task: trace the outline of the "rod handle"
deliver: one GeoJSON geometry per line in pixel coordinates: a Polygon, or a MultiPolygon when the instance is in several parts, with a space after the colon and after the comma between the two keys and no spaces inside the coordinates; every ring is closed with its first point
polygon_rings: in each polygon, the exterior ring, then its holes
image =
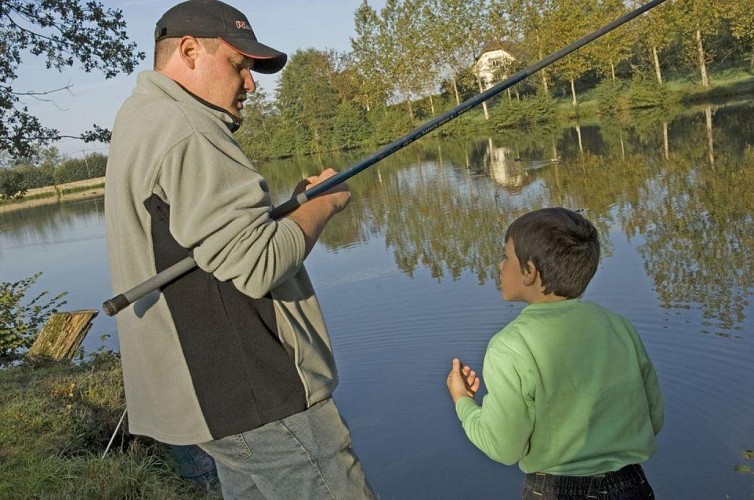
{"type": "Polygon", "coordinates": [[[124,294],[120,294],[106,301],[102,304],[102,308],[107,316],[113,316],[130,305],[128,298],[124,294]]]}

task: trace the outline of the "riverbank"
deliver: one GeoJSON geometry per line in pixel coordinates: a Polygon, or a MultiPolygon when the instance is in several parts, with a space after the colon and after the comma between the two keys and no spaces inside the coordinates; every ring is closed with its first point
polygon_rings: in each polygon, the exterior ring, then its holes
{"type": "Polygon", "coordinates": [[[0,464],[0,498],[65,498],[76,499],[109,498],[212,499],[220,498],[219,494],[201,490],[194,483],[179,476],[174,458],[166,447],[150,439],[129,435],[121,426],[104,460],[103,454],[122,414],[125,405],[120,360],[116,353],[97,353],[81,365],[70,362],[24,361],[21,365],[0,369],[0,464]]]}
{"type": "Polygon", "coordinates": [[[5,213],[23,209],[69,201],[98,197],[104,195],[104,177],[96,178],[40,188],[31,189],[27,191],[23,198],[12,200],[5,200],[0,203],[0,213],[5,213]]]}

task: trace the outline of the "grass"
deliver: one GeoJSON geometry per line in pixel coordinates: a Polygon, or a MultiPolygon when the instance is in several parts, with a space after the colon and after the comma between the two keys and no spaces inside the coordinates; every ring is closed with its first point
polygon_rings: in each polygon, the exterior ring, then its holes
{"type": "Polygon", "coordinates": [[[124,402],[121,367],[118,356],[110,353],[96,355],[84,363],[40,361],[28,362],[0,370],[0,463],[0,499],[37,498],[95,499],[104,498],[149,498],[172,499],[220,498],[219,493],[203,491],[194,483],[178,476],[175,460],[167,447],[150,439],[129,435],[121,428],[105,459],[101,458],[123,412],[124,402]]]}

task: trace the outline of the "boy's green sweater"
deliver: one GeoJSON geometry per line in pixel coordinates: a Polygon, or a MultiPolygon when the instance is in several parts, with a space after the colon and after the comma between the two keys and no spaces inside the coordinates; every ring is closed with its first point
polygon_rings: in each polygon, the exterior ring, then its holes
{"type": "Polygon", "coordinates": [[[560,475],[591,475],[617,470],[628,464],[645,462],[656,449],[655,436],[663,426],[663,401],[655,370],[636,331],[626,319],[597,305],[575,300],[527,305],[519,316],[491,339],[485,356],[482,379],[488,391],[481,407],[471,398],[460,398],[456,405],[456,411],[470,440],[492,459],[510,465],[517,462],[524,472],[542,472],[560,475]]]}

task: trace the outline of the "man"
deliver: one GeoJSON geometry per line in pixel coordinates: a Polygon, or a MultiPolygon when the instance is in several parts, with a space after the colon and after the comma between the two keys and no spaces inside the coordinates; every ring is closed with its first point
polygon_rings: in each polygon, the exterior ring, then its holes
{"type": "MultiPolygon", "coordinates": [[[[107,169],[105,211],[113,290],[128,289],[192,254],[198,267],[117,315],[130,432],[175,445],[197,444],[215,459],[225,498],[370,498],[374,497],[351,445],[350,434],[331,398],[338,377],[322,313],[302,263],[330,218],[346,206],[351,194],[344,183],[305,204],[280,220],[270,220],[271,202],[266,182],[244,155],[232,132],[239,127],[245,95],[256,88],[251,72],[274,73],[282,69],[287,56],[257,41],[247,17],[234,8],[216,0],[191,0],[170,8],[156,24],[155,70],[141,73],[134,93],[121,107],[114,126],[107,169]]],[[[336,173],[328,170],[299,184],[296,194],[336,173]]]]}

